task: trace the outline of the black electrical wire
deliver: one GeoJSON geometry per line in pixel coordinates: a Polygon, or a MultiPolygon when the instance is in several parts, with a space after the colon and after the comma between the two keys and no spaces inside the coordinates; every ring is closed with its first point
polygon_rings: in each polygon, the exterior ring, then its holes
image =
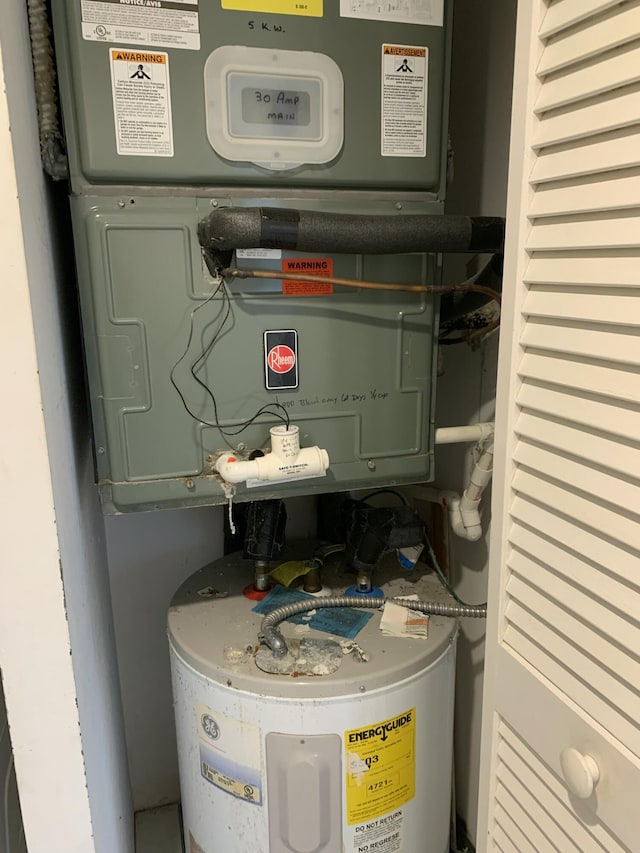
{"type": "Polygon", "coordinates": [[[486,607],[488,602],[478,605],[469,604],[459,597],[455,590],[443,573],[436,556],[430,541],[425,532],[424,542],[429,558],[432,567],[441,583],[448,593],[461,605],[467,607],[486,607]]]}
{"type": "Polygon", "coordinates": [[[191,417],[198,422],[218,429],[225,443],[232,451],[236,449],[226,440],[226,436],[236,436],[253,424],[261,416],[267,414],[279,420],[286,425],[288,431],[290,424],[289,416],[285,407],[276,402],[268,403],[261,407],[252,417],[235,425],[237,429],[226,429],[219,423],[218,407],[216,398],[210,387],[199,378],[198,372],[222,335],[228,320],[232,312],[231,300],[225,283],[221,281],[209,297],[193,309],[190,316],[190,327],[187,345],[183,353],[174,364],[170,371],[170,380],[179,396],[184,408],[191,417]],[[175,371],[184,360],[190,350],[193,339],[195,324],[195,314],[213,300],[222,291],[222,306],[216,317],[212,322],[216,322],[224,312],[224,316],[211,340],[190,366],[190,372],[193,378],[201,387],[210,399],[213,407],[214,420],[210,421],[195,414],[189,406],[175,379],[175,371]]]}
{"type": "Polygon", "coordinates": [[[404,506],[408,506],[410,504],[407,500],[399,491],[389,488],[384,488],[375,491],[360,499],[359,499],[361,503],[366,503],[372,498],[379,496],[379,495],[390,494],[396,497],[401,501],[404,506]]]}

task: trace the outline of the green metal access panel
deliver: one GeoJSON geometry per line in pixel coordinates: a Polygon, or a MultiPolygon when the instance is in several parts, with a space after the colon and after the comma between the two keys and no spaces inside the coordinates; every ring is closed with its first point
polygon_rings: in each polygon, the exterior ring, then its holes
{"type": "Polygon", "coordinates": [[[71,204],[98,480],[105,513],[224,502],[229,494],[215,466],[223,452],[242,462],[270,451],[270,428],[287,423],[298,426],[300,446],[323,448],[330,462],[320,475],[234,484],[237,501],[426,481],[432,478],[437,302],[428,294],[360,289],[322,279],[343,278],[366,282],[431,283],[438,281],[438,257],[426,254],[376,255],[300,252],[285,248],[243,248],[227,261],[234,267],[272,274],[273,278],[218,279],[204,263],[197,225],[214,210],[243,207],[391,216],[443,213],[446,161],[446,123],[451,8],[443,0],[52,0],[55,48],[70,169],[71,204]]]}

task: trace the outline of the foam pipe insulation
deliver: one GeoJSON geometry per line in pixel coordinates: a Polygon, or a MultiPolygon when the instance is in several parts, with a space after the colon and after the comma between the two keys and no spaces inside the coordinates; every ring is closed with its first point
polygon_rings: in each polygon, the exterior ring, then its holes
{"type": "Polygon", "coordinates": [[[205,252],[213,255],[243,248],[273,248],[315,253],[350,254],[393,254],[419,252],[451,252],[492,253],[501,252],[504,241],[505,220],[498,217],[473,217],[454,215],[393,215],[389,216],[340,214],[281,208],[228,207],[213,211],[198,224],[199,240],[205,252]]]}

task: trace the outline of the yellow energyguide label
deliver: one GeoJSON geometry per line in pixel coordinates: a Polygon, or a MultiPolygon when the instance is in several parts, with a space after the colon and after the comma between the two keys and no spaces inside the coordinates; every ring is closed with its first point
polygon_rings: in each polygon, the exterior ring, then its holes
{"type": "Polygon", "coordinates": [[[347,762],[347,820],[350,825],[377,818],[401,806],[413,798],[415,794],[415,721],[416,709],[412,708],[398,715],[374,724],[345,732],[345,750],[347,762]]]}
{"type": "Polygon", "coordinates": [[[323,17],[323,0],[222,0],[222,9],[270,14],[295,15],[302,16],[323,17]]]}

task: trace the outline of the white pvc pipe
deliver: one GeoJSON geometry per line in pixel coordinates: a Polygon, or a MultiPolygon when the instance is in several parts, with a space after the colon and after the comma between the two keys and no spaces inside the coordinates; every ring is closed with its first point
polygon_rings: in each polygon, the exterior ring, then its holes
{"type": "Polygon", "coordinates": [[[226,483],[237,484],[251,479],[274,482],[322,476],[329,466],[329,459],[327,451],[318,447],[299,448],[299,428],[291,424],[289,427],[281,426],[271,428],[272,451],[264,456],[251,460],[242,460],[232,453],[225,453],[218,458],[215,468],[226,483]]]}
{"type": "Polygon", "coordinates": [[[437,429],[435,435],[435,444],[443,444],[484,441],[492,436],[494,431],[494,423],[479,423],[473,425],[443,428],[437,429]]]}

